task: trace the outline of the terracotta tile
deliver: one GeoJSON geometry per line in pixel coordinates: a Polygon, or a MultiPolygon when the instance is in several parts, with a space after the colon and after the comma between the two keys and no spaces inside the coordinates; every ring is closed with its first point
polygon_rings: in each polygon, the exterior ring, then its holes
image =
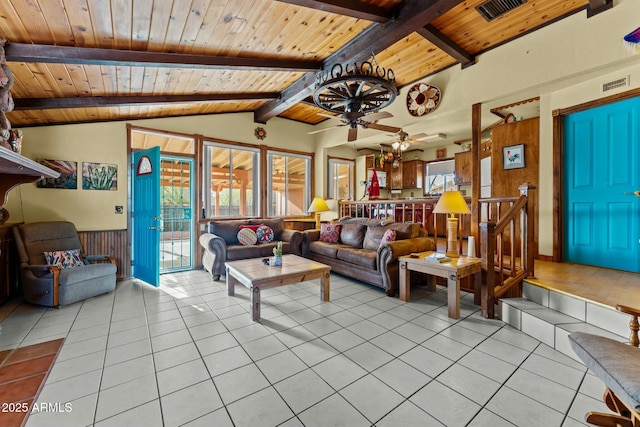
{"type": "Polygon", "coordinates": [[[0,368],[0,385],[6,382],[14,380],[23,377],[28,377],[40,373],[47,373],[51,367],[56,355],[54,354],[28,360],[22,362],[9,365],[0,368]]]}
{"type": "Polygon", "coordinates": [[[17,348],[13,352],[8,358],[5,363],[10,364],[21,362],[30,359],[40,357],[44,355],[57,354],[65,339],[58,339],[25,347],[17,348]]]}
{"type": "Polygon", "coordinates": [[[7,350],[0,352],[0,366],[10,354],[13,350],[7,350]]]}
{"type": "Polygon", "coordinates": [[[25,404],[28,409],[27,411],[1,412],[0,413],[0,427],[19,427],[23,425],[26,420],[32,406],[34,399],[30,399],[19,403],[21,408],[23,408],[22,404],[25,404]]]}
{"type": "Polygon", "coordinates": [[[36,396],[47,374],[45,373],[37,375],[21,380],[15,381],[0,385],[0,402],[18,402],[26,399],[33,398],[36,396]]]}

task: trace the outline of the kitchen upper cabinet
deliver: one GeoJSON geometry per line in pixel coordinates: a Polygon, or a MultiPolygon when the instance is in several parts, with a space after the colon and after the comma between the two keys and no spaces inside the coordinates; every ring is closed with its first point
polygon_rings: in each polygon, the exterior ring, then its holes
{"type": "Polygon", "coordinates": [[[466,152],[455,153],[455,162],[454,166],[455,180],[456,185],[467,185],[471,184],[472,178],[471,166],[472,162],[472,154],[471,150],[466,152]]]}
{"type": "Polygon", "coordinates": [[[421,188],[423,187],[424,173],[424,162],[421,160],[411,160],[409,161],[402,162],[402,188],[406,189],[421,188]]]}
{"type": "Polygon", "coordinates": [[[393,167],[392,163],[389,162],[384,165],[387,171],[387,184],[391,190],[401,190],[403,187],[403,169],[401,164],[397,167],[393,167]]]}
{"type": "Polygon", "coordinates": [[[374,168],[378,171],[385,171],[387,162],[384,162],[384,166],[382,167],[381,168],[379,158],[374,155],[366,155],[366,161],[365,165],[367,170],[374,168]]]}

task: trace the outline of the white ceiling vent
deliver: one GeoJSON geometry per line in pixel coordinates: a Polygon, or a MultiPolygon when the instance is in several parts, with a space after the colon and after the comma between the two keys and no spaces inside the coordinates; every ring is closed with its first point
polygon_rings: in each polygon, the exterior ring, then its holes
{"type": "Polygon", "coordinates": [[[602,92],[603,93],[616,89],[623,87],[628,87],[630,83],[629,80],[629,76],[624,76],[626,77],[619,78],[602,84],[601,90],[602,92]]]}
{"type": "Polygon", "coordinates": [[[525,3],[528,0],[489,0],[476,7],[476,10],[489,22],[525,3]]]}

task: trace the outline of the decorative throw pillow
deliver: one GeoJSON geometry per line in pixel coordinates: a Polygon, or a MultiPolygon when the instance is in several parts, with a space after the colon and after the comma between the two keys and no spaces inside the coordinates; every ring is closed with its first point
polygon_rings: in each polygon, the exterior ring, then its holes
{"type": "Polygon", "coordinates": [[[274,237],[274,233],[270,226],[262,225],[256,229],[257,241],[259,243],[268,243],[273,241],[274,237]]]}
{"type": "Polygon", "coordinates": [[[241,245],[248,246],[255,245],[257,241],[257,233],[250,228],[243,228],[238,231],[237,238],[241,245]]]}
{"type": "Polygon", "coordinates": [[[339,240],[340,234],[340,230],[341,224],[325,224],[321,224],[320,239],[322,242],[337,243],[339,240]]]}
{"type": "Polygon", "coordinates": [[[262,226],[265,224],[260,224],[252,225],[248,224],[250,225],[241,225],[239,226],[239,230],[246,228],[248,228],[254,231],[255,232],[262,226]]]}
{"type": "Polygon", "coordinates": [[[75,250],[48,251],[44,252],[45,257],[48,265],[55,265],[62,269],[69,268],[73,268],[85,265],[83,264],[82,258],[78,250],[74,249],[75,250]]]}
{"type": "Polygon", "coordinates": [[[396,240],[396,231],[392,229],[387,229],[383,235],[380,242],[380,246],[386,243],[392,242],[396,240]]]}

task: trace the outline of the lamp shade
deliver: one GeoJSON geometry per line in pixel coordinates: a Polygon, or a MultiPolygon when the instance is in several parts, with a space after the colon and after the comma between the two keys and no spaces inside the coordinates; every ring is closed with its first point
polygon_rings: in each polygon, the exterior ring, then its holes
{"type": "Polygon", "coordinates": [[[315,197],[312,202],[307,211],[311,213],[316,212],[322,212],[329,211],[330,209],[326,202],[323,198],[319,197],[315,197]]]}
{"type": "Polygon", "coordinates": [[[462,195],[459,191],[444,191],[439,200],[435,206],[433,212],[435,213],[458,214],[467,214],[471,213],[467,204],[462,195]]]}

